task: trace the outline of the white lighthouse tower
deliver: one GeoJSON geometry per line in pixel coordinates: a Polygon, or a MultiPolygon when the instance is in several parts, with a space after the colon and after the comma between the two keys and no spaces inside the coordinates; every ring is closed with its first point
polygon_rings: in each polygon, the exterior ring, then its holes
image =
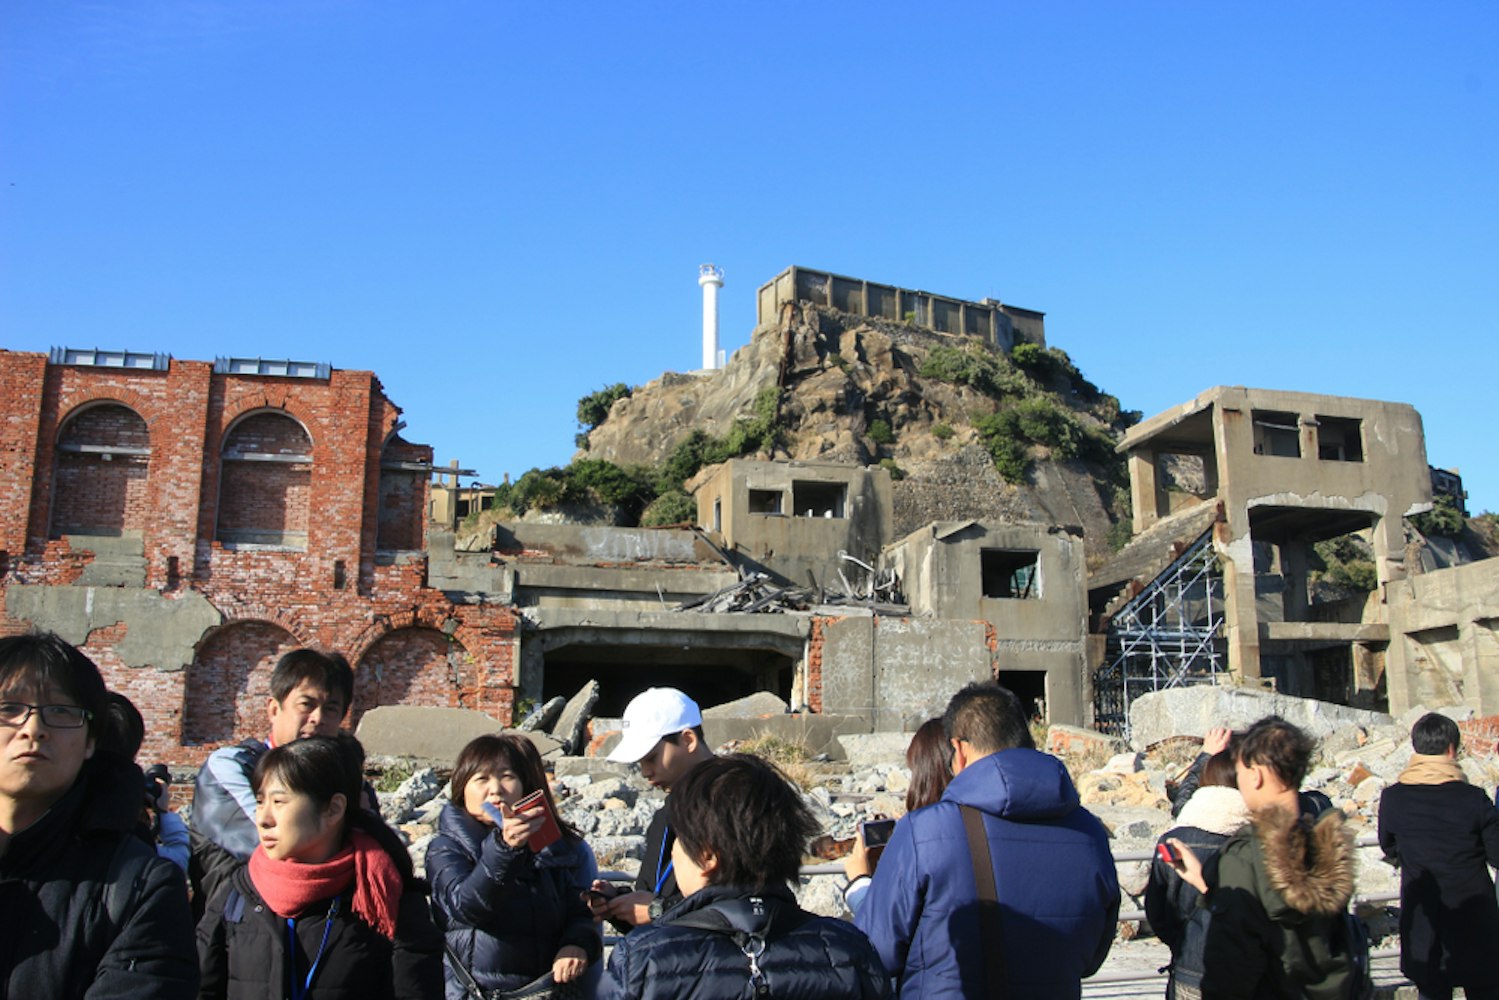
{"type": "Polygon", "coordinates": [[[703,291],[703,337],[702,350],[703,370],[713,370],[722,367],[723,362],[719,346],[718,290],[724,285],[724,269],[710,263],[700,265],[699,283],[703,291]]]}

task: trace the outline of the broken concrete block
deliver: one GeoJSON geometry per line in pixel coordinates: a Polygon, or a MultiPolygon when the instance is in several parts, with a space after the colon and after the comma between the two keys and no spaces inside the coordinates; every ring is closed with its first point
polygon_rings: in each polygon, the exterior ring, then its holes
{"type": "Polygon", "coordinates": [[[1389,725],[1392,721],[1388,715],[1355,709],[1330,703],[1248,688],[1200,685],[1149,693],[1136,699],[1130,707],[1131,743],[1139,749],[1174,735],[1202,735],[1215,726],[1227,726],[1238,731],[1267,716],[1277,715],[1306,731],[1319,741],[1342,729],[1358,726],[1369,728],[1389,725]]]}
{"type": "Polygon", "coordinates": [[[550,731],[552,737],[562,744],[564,753],[577,754],[581,751],[589,718],[599,698],[599,686],[597,680],[589,680],[566,704],[559,714],[556,724],[550,731]]]}
{"type": "MultiPolygon", "coordinates": [[[[365,712],[356,734],[370,756],[381,755],[408,758],[443,766],[451,766],[464,746],[476,736],[501,733],[505,729],[498,721],[483,713],[466,709],[417,706],[381,706],[365,712]]],[[[541,733],[526,733],[543,756],[556,752],[561,743],[541,733]]]]}
{"type": "Polygon", "coordinates": [[[702,714],[705,719],[749,719],[787,714],[790,705],[771,692],[758,692],[751,695],[704,709],[702,714]]]}
{"type": "Polygon", "coordinates": [[[515,727],[521,731],[550,731],[557,720],[561,715],[567,703],[566,699],[559,696],[549,700],[542,705],[536,707],[515,727]]]}
{"type": "Polygon", "coordinates": [[[1135,752],[1129,752],[1113,755],[1101,770],[1111,773],[1122,774],[1133,774],[1142,770],[1143,755],[1135,752]]]}
{"type": "Polygon", "coordinates": [[[403,781],[394,792],[378,793],[382,817],[390,824],[397,825],[407,823],[415,814],[417,807],[433,799],[440,792],[441,784],[434,770],[430,768],[420,768],[403,781]]]}
{"type": "Polygon", "coordinates": [[[1122,740],[1091,730],[1059,724],[1048,728],[1045,751],[1060,757],[1091,756],[1101,759],[1107,759],[1125,748],[1122,740]]]}

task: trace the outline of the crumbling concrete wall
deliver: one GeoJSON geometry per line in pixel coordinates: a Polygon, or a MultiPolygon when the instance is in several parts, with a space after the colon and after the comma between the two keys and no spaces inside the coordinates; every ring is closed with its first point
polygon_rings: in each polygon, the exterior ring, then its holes
{"type": "Polygon", "coordinates": [[[814,685],[820,692],[820,710],[832,714],[866,717],[872,730],[910,730],[934,715],[940,715],[951,695],[967,683],[993,678],[984,622],[910,619],[885,616],[852,616],[818,619],[814,685]]]}
{"type": "Polygon", "coordinates": [[[1484,716],[1499,714],[1499,559],[1493,559],[1414,576],[1390,584],[1386,591],[1390,633],[1386,664],[1391,711],[1397,713],[1419,704],[1428,706],[1465,705],[1484,716]]]}

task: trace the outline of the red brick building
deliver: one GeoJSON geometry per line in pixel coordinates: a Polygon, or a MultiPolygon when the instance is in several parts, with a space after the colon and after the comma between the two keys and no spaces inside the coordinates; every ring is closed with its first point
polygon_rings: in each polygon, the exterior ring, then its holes
{"type": "Polygon", "coordinates": [[[0,352],[0,633],[49,628],[82,646],[100,665],[110,686],[131,696],[147,720],[146,756],[193,763],[216,745],[262,732],[269,671],[283,651],[310,643],[344,652],[357,672],[353,719],[377,704],[471,706],[508,721],[514,698],[518,621],[512,608],[491,603],[461,603],[427,585],[426,516],[432,449],[402,440],[400,414],[372,373],[256,359],[195,362],[160,355],[57,350],[51,354],[0,352]]]}

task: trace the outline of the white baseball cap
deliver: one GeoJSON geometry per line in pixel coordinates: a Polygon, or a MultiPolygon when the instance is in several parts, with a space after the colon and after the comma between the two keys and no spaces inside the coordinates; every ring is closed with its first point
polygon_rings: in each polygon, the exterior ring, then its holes
{"type": "Polygon", "coordinates": [[[633,698],[627,706],[622,719],[623,737],[606,759],[619,763],[635,763],[647,755],[663,737],[700,725],[703,718],[698,705],[679,690],[672,688],[650,688],[633,698]]]}

